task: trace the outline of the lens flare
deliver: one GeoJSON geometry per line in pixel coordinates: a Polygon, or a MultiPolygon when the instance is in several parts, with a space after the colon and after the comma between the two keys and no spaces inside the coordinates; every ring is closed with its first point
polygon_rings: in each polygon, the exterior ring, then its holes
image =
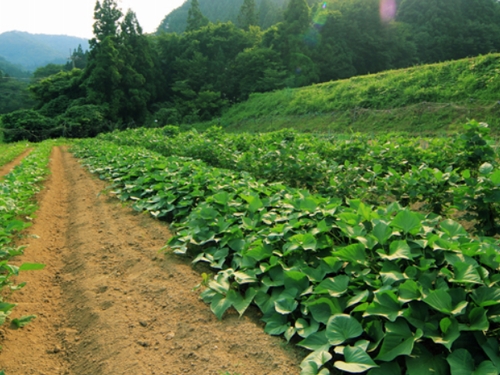
{"type": "Polygon", "coordinates": [[[394,20],[394,19],[396,15],[397,7],[396,0],[380,0],[380,16],[382,20],[382,21],[387,22],[394,20]]]}

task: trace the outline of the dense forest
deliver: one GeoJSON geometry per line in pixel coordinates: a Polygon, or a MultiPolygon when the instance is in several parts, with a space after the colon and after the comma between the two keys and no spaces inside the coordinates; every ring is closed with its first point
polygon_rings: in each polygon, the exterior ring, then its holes
{"type": "Polygon", "coordinates": [[[94,32],[89,53],[75,51],[69,68],[46,67],[34,73],[39,76],[29,88],[37,103],[33,109],[16,111],[2,116],[2,125],[7,141],[25,138],[37,140],[52,136],[87,137],[105,131],[132,127],[187,123],[212,119],[233,103],[245,100],[253,93],[270,91],[286,87],[298,87],[391,69],[476,55],[500,50],[500,3],[495,0],[335,0],[324,1],[289,0],[279,13],[281,21],[263,30],[259,12],[264,4],[273,4],[274,9],[280,9],[277,1],[242,0],[235,21],[212,23],[204,13],[200,0],[189,0],[184,32],[160,32],[156,35],[144,35],[133,11],[123,13],[115,0],[104,0],[96,2],[94,32]]]}

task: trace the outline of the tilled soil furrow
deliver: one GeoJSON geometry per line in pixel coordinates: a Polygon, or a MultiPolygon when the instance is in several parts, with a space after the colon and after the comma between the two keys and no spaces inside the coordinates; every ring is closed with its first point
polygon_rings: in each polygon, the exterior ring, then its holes
{"type": "MultiPolygon", "coordinates": [[[[158,253],[169,237],[168,228],[161,223],[121,205],[118,201],[100,193],[105,187],[104,183],[91,177],[70,154],[57,151],[54,155],[53,169],[59,165],[63,172],[60,177],[54,170],[44,202],[55,187],[61,188],[60,202],[51,207],[58,211],[60,225],[51,228],[58,243],[51,245],[61,253],[53,253],[59,263],[51,272],[55,275],[47,277],[59,299],[59,311],[51,311],[51,319],[46,328],[54,333],[55,339],[41,357],[57,359],[58,373],[44,370],[46,374],[104,375],[113,374],[185,374],[218,375],[227,371],[232,374],[249,375],[298,374],[298,359],[295,350],[285,348],[282,340],[265,334],[254,313],[239,319],[236,313],[229,313],[220,323],[192,289],[200,280],[200,275],[189,266],[184,259],[158,253]]],[[[11,367],[9,374],[41,374],[42,372],[18,372],[19,367],[11,367]]],[[[32,230],[36,231],[43,212],[42,208],[32,230]]],[[[36,320],[29,329],[38,330],[36,320]]],[[[38,288],[36,280],[29,284],[38,288]]],[[[36,277],[42,273],[31,273],[36,277]]],[[[6,335],[9,342],[10,330],[6,335]]]]}
{"type": "Polygon", "coordinates": [[[31,153],[32,149],[31,148],[24,151],[24,152],[8,163],[2,166],[0,166],[0,179],[12,171],[12,169],[16,167],[17,165],[21,163],[21,161],[31,153]]]}

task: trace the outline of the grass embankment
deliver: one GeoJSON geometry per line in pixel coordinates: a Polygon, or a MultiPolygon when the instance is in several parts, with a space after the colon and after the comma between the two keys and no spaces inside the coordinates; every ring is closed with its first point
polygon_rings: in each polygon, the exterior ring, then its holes
{"type": "Polygon", "coordinates": [[[369,131],[386,131],[433,132],[448,131],[457,129],[470,118],[489,123],[494,133],[500,133],[500,54],[490,54],[484,56],[385,72],[338,81],[325,83],[294,89],[286,89],[264,94],[253,94],[248,101],[235,105],[225,112],[218,123],[229,131],[268,131],[291,127],[301,131],[324,132],[369,131]]]}

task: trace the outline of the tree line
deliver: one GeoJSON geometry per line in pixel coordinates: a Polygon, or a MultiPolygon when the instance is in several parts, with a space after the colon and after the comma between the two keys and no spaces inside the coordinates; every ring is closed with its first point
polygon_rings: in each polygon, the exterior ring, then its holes
{"type": "Polygon", "coordinates": [[[495,0],[332,0],[324,2],[308,0],[290,0],[283,12],[281,21],[264,30],[259,25],[259,11],[255,0],[243,0],[236,22],[210,22],[202,11],[198,0],[190,0],[185,31],[181,33],[162,32],[156,35],[145,35],[133,11],[122,12],[115,0],[97,1],[95,8],[94,38],[90,42],[90,52],[75,51],[71,66],[47,77],[52,72],[49,66],[36,72],[39,78],[29,88],[37,103],[33,109],[12,112],[1,117],[6,140],[28,139],[37,140],[52,136],[89,137],[105,131],[132,127],[187,123],[209,120],[220,115],[224,109],[256,92],[265,92],[287,87],[297,87],[392,69],[465,57],[500,50],[500,4],[495,0]]]}

